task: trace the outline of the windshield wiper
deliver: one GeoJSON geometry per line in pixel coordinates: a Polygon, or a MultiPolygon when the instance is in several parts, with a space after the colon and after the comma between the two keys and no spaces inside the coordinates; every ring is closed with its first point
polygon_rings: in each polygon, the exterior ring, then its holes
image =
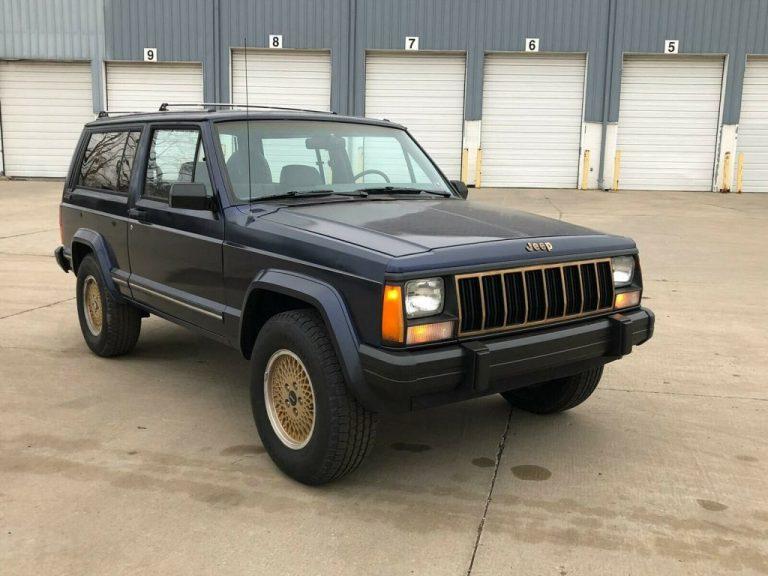
{"type": "Polygon", "coordinates": [[[447,198],[452,196],[450,192],[418,188],[408,187],[382,186],[384,187],[365,188],[359,190],[374,194],[418,194],[425,193],[439,196],[447,198]]]}
{"type": "Polygon", "coordinates": [[[367,192],[362,190],[350,192],[338,192],[330,190],[320,190],[298,191],[294,190],[283,193],[264,196],[256,196],[250,199],[251,202],[279,199],[290,198],[317,197],[334,196],[364,197],[368,196],[367,192]]]}

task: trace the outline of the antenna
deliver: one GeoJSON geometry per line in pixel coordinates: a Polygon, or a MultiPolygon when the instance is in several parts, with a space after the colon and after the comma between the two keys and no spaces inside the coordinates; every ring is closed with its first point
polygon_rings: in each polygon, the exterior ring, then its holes
{"type": "Polygon", "coordinates": [[[244,37],[243,45],[244,47],[244,68],[246,100],[246,123],[247,145],[247,152],[249,199],[249,204],[253,202],[252,191],[252,186],[251,167],[252,163],[251,154],[251,148],[249,110],[249,90],[248,77],[247,54],[247,46],[246,37],[244,37]]]}

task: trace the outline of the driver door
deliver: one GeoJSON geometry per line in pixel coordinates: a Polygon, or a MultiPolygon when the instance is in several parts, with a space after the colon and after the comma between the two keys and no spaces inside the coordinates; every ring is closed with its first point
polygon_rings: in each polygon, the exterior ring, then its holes
{"type": "Polygon", "coordinates": [[[211,198],[215,199],[208,168],[206,151],[212,149],[205,142],[204,134],[197,125],[163,126],[152,126],[148,153],[143,168],[143,180],[134,203],[129,212],[128,242],[131,271],[129,282],[134,299],[156,310],[219,335],[224,333],[222,314],[224,309],[222,256],[224,232],[223,220],[219,210],[192,210],[169,207],[169,190],[175,183],[192,182],[203,184],[211,198]]]}

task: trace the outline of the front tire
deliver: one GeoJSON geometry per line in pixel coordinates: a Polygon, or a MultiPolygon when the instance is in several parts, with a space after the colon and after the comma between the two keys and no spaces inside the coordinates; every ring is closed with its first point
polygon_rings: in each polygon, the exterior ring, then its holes
{"type": "Polygon", "coordinates": [[[252,355],[251,398],[254,419],[264,447],[278,467],[289,476],[307,485],[320,485],[342,477],[358,468],[373,445],[377,417],[360,405],[347,388],[338,359],[322,319],[312,310],[294,310],[277,314],[264,325],[257,338],[252,355]]]}
{"type": "Polygon", "coordinates": [[[89,254],[80,263],[77,273],[77,306],[80,325],[83,336],[90,349],[99,356],[108,357],[126,354],[134,348],[139,336],[141,325],[141,313],[137,308],[114,297],[105,284],[102,272],[95,257],[89,254]]]}
{"type": "Polygon", "coordinates": [[[585,401],[595,390],[601,378],[603,371],[603,365],[574,375],[545,382],[519,389],[503,392],[502,396],[513,406],[532,413],[541,414],[548,414],[560,412],[573,408],[585,401]]]}

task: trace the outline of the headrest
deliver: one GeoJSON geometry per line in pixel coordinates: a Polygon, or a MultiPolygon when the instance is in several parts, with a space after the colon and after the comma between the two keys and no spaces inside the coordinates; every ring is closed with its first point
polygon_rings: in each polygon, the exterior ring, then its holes
{"type": "Polygon", "coordinates": [[[308,187],[321,185],[323,184],[321,176],[318,170],[313,167],[305,165],[292,164],[286,165],[282,168],[280,178],[280,184],[287,188],[300,187],[308,187]]]}

